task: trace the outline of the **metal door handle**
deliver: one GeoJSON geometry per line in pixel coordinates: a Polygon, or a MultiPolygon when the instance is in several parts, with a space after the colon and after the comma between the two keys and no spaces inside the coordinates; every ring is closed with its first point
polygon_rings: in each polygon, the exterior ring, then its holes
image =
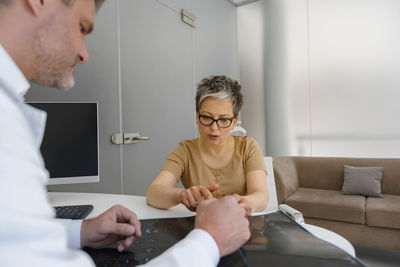
{"type": "Polygon", "coordinates": [[[133,140],[149,140],[150,138],[149,137],[141,136],[136,136],[131,139],[133,140]]]}
{"type": "Polygon", "coordinates": [[[116,133],[112,135],[111,140],[114,144],[126,144],[139,143],[139,141],[146,140],[150,140],[150,138],[145,136],[140,136],[140,134],[138,133],[122,133],[124,134],[118,133],[116,133]]]}

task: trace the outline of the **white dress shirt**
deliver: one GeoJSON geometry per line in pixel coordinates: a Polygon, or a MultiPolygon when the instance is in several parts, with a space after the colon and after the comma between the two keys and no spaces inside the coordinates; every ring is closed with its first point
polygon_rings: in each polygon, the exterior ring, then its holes
{"type": "MultiPolygon", "coordinates": [[[[44,163],[39,150],[45,127],[46,113],[24,103],[24,97],[30,85],[22,73],[2,46],[0,44],[0,219],[0,266],[4,267],[11,266],[72,266],[77,267],[94,265],[90,257],[79,249],[81,221],[63,221],[54,219],[54,211],[48,199],[46,188],[48,181],[48,173],[44,167],[44,163]]],[[[146,264],[146,266],[216,266],[219,260],[219,251],[214,239],[206,232],[202,230],[194,230],[183,240],[158,257],[146,264]]]]}

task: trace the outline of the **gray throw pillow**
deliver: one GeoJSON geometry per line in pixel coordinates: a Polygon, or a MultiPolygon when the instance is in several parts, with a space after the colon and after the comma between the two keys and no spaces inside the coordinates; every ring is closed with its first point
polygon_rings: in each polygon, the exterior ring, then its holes
{"type": "Polygon", "coordinates": [[[342,194],[349,194],[362,195],[372,197],[378,197],[382,198],[383,196],[381,192],[381,183],[383,167],[356,167],[344,165],[344,181],[342,189],[342,194]]]}

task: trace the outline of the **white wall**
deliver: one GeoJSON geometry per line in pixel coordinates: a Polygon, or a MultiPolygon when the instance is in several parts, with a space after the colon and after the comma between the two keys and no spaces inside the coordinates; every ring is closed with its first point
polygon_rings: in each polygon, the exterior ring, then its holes
{"type": "Polygon", "coordinates": [[[195,80],[197,84],[201,79],[211,75],[224,74],[234,79],[238,79],[237,36],[237,17],[236,8],[226,0],[192,0],[192,9],[197,18],[197,24],[194,32],[195,70],[195,80]]]}
{"type": "Polygon", "coordinates": [[[310,9],[310,71],[312,114],[313,155],[328,155],[332,153],[342,156],[359,156],[400,157],[400,125],[398,121],[400,92],[398,88],[400,87],[400,2],[395,0],[364,0],[338,1],[330,0],[318,1],[312,0],[309,5],[310,9]]]}
{"type": "MultiPolygon", "coordinates": [[[[245,23],[263,24],[264,28],[263,52],[257,52],[259,58],[264,58],[264,91],[266,116],[266,131],[262,134],[256,123],[245,127],[257,130],[259,135],[266,134],[266,154],[274,156],[290,155],[338,156],[383,157],[400,157],[400,125],[396,122],[400,107],[397,103],[399,98],[400,74],[400,18],[399,14],[400,2],[393,0],[350,0],[346,1],[330,0],[265,0],[239,8],[239,22],[246,16],[245,23]],[[264,11],[263,21],[259,17],[260,10],[264,11]],[[258,18],[256,22],[252,21],[254,17],[258,18]]],[[[253,67],[240,61],[241,73],[249,80],[261,80],[257,64],[253,67]]],[[[244,109],[242,116],[248,118],[252,124],[251,118],[260,115],[254,109],[244,109]]],[[[239,45],[250,38],[239,31],[239,45]]],[[[261,96],[259,89],[256,94],[261,96]]]]}
{"type": "Polygon", "coordinates": [[[265,156],[266,148],[265,121],[264,98],[264,35],[264,25],[263,23],[264,15],[262,7],[262,2],[258,1],[251,4],[245,5],[237,9],[238,31],[239,73],[239,77],[242,87],[242,91],[244,95],[244,104],[242,108],[241,117],[242,125],[247,131],[247,135],[251,136],[257,141],[265,156]]]}

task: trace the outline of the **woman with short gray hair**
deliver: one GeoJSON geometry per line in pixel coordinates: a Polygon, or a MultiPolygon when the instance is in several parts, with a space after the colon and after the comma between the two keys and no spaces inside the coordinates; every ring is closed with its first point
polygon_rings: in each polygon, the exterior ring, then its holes
{"type": "Polygon", "coordinates": [[[231,79],[225,76],[211,76],[210,78],[206,78],[201,81],[198,85],[196,96],[196,112],[199,113],[201,105],[204,99],[208,97],[213,97],[219,99],[227,99],[231,100],[233,107],[233,114],[235,118],[238,117],[239,112],[243,104],[243,97],[241,93],[241,86],[238,82],[231,79]]]}
{"type": "Polygon", "coordinates": [[[147,193],[147,203],[155,208],[167,209],[180,203],[184,204],[189,209],[194,211],[197,203],[202,200],[214,197],[218,198],[228,195],[235,195],[241,205],[245,207],[248,213],[265,210],[269,198],[266,180],[266,170],[261,150],[253,138],[246,136],[231,136],[230,133],[236,125],[238,120],[238,115],[243,104],[243,98],[240,83],[220,74],[219,76],[211,76],[202,80],[198,85],[196,95],[196,122],[198,126],[200,137],[193,140],[186,140],[182,142],[171,152],[158,176],[149,187],[147,193]],[[175,188],[180,179],[185,188],[175,188]]]}

